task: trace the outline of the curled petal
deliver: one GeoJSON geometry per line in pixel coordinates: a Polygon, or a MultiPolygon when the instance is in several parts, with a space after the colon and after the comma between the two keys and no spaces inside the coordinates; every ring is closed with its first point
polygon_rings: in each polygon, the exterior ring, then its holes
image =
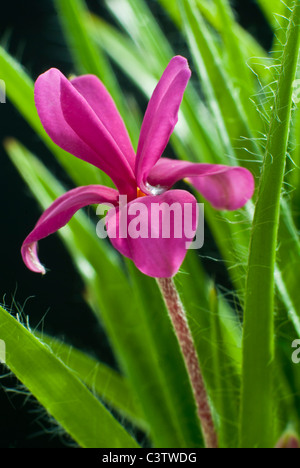
{"type": "Polygon", "coordinates": [[[108,204],[117,205],[119,194],[116,190],[100,186],[89,186],[85,187],[80,187],[72,190],[57,199],[43,214],[33,230],[24,241],[21,251],[24,262],[31,271],[44,274],[47,272],[40,262],[37,253],[37,242],[55,232],[67,224],[76,212],[83,207],[94,204],[108,204]]]}
{"type": "Polygon", "coordinates": [[[185,179],[189,182],[211,203],[213,207],[219,210],[236,210],[241,208],[252,198],[255,188],[254,177],[247,169],[240,167],[233,167],[220,165],[202,164],[197,164],[183,161],[171,160],[163,157],[152,170],[149,175],[148,182],[152,187],[168,189],[180,180],[185,179]]]}
{"type": "Polygon", "coordinates": [[[155,278],[172,277],[177,273],[185,257],[187,250],[195,235],[197,229],[198,213],[196,200],[190,193],[180,190],[173,190],[158,196],[150,196],[139,198],[116,210],[111,210],[107,216],[107,231],[113,245],[121,254],[131,259],[142,273],[155,278]]]}
{"type": "MultiPolygon", "coordinates": [[[[97,112],[91,107],[92,99],[91,93],[86,100],[86,87],[80,82],[74,85],[57,69],[51,69],[38,78],[35,85],[35,102],[38,113],[45,130],[53,141],[63,149],[77,157],[94,165],[104,171],[113,181],[122,193],[132,192],[134,184],[134,175],[127,158],[124,154],[124,139],[121,149],[119,145],[120,139],[112,133],[112,126],[107,126],[108,112],[108,101],[105,97],[105,104],[104,119],[99,114],[99,104],[95,105],[97,112]],[[80,88],[81,92],[75,89],[80,88]]],[[[99,91],[95,98],[99,98],[99,91]]]]}
{"type": "Polygon", "coordinates": [[[162,76],[150,100],[143,122],[138,146],[136,164],[136,173],[137,183],[143,192],[148,193],[146,185],[147,178],[150,171],[160,158],[167,145],[171,135],[177,123],[179,108],[183,98],[183,95],[191,75],[187,60],[183,57],[177,56],[172,59],[162,76]]]}

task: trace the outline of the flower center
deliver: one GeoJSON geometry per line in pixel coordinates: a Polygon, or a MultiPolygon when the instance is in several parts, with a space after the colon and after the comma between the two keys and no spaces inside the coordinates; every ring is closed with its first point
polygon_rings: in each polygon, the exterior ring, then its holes
{"type": "Polygon", "coordinates": [[[142,192],[138,187],[137,190],[137,198],[141,198],[147,196],[146,194],[142,192]]]}

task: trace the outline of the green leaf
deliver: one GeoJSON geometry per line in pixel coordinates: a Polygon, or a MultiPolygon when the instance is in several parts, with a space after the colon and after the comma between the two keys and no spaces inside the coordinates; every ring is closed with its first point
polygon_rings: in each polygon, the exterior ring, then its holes
{"type": "Polygon", "coordinates": [[[292,190],[291,194],[293,207],[293,214],[295,219],[295,223],[299,230],[300,224],[300,214],[299,210],[300,202],[300,140],[300,106],[298,102],[299,96],[300,84],[300,80],[295,88],[295,98],[297,101],[297,107],[295,113],[294,126],[292,130],[292,141],[295,144],[290,148],[291,162],[289,167],[290,171],[286,180],[290,186],[292,190]]]}
{"type": "Polygon", "coordinates": [[[270,24],[274,29],[277,29],[278,25],[278,20],[279,16],[283,13],[284,9],[284,5],[282,1],[280,0],[258,0],[258,3],[270,24]]]}
{"type": "Polygon", "coordinates": [[[257,111],[250,97],[256,94],[257,88],[257,79],[248,64],[248,58],[245,54],[243,45],[239,40],[239,34],[237,33],[235,17],[228,0],[215,0],[215,1],[219,15],[222,19],[223,26],[224,56],[228,65],[228,73],[232,76],[232,80],[240,91],[239,93],[243,108],[244,108],[250,121],[257,121],[258,116],[257,111]]]}
{"type": "Polygon", "coordinates": [[[216,301],[217,305],[212,306],[210,282],[202,268],[195,252],[189,251],[182,268],[182,274],[177,275],[175,281],[187,313],[188,320],[195,344],[202,372],[213,409],[216,415],[215,419],[217,424],[219,441],[222,447],[227,446],[237,445],[238,439],[238,401],[241,361],[241,327],[237,316],[230,308],[221,294],[216,301]],[[199,284],[203,285],[200,289],[199,284]]]}
{"type": "Polygon", "coordinates": [[[115,17],[120,24],[128,33],[135,43],[145,50],[151,51],[152,55],[148,57],[148,63],[156,72],[161,73],[161,69],[170,58],[172,57],[173,53],[172,47],[153,16],[147,4],[144,0],[104,0],[108,9],[115,17]]]}
{"type": "Polygon", "coordinates": [[[287,34],[287,38],[275,97],[266,150],[253,224],[248,265],[244,317],[243,354],[243,377],[240,445],[245,448],[264,447],[269,448],[274,447],[275,443],[273,429],[273,405],[272,364],[274,357],[274,280],[281,193],[284,174],[291,116],[292,96],[292,84],[295,76],[300,42],[300,6],[299,2],[290,1],[289,5],[293,10],[287,34]]]}
{"type": "Polygon", "coordinates": [[[234,86],[232,77],[226,72],[224,64],[217,47],[215,38],[205,23],[204,19],[199,13],[194,0],[178,0],[184,23],[186,35],[205,96],[212,115],[214,116],[215,122],[221,139],[224,143],[225,150],[232,163],[237,164],[239,160],[246,167],[250,169],[255,173],[257,169],[257,164],[249,161],[249,153],[259,160],[260,150],[253,136],[252,129],[259,130],[261,124],[259,117],[254,121],[250,128],[249,117],[244,108],[239,96],[238,90],[234,86]]]}
{"type": "MultiPolygon", "coordinates": [[[[196,0],[196,5],[203,16],[212,27],[224,38],[229,34],[236,36],[238,45],[243,52],[244,56],[243,68],[248,62],[248,65],[257,75],[262,83],[269,83],[271,79],[271,73],[269,68],[270,64],[270,59],[267,55],[266,51],[250,33],[246,30],[236,21],[231,24],[232,30],[229,31],[226,25],[226,21],[223,20],[223,16],[220,11],[212,1],[202,0],[196,0]],[[268,60],[269,65],[266,67],[266,60],[268,60]]],[[[183,29],[183,23],[181,14],[176,2],[171,2],[168,0],[158,0],[172,19],[179,29],[183,29]]],[[[231,53],[231,51],[224,50],[225,53],[231,53]]]]}
{"type": "Polygon", "coordinates": [[[0,336],[6,345],[6,362],[9,368],[56,420],[82,448],[137,448],[138,444],[134,440],[76,376],[45,346],[22,325],[0,306],[0,336]]]}
{"type": "Polygon", "coordinates": [[[67,367],[73,371],[75,375],[108,404],[136,426],[147,432],[148,428],[138,402],[137,399],[133,398],[131,389],[125,378],[117,372],[103,363],[93,357],[66,343],[53,337],[43,334],[35,332],[35,336],[43,343],[49,346],[57,358],[59,358],[67,367]]]}
{"type": "MultiPolygon", "coordinates": [[[[224,332],[224,326],[222,322],[221,311],[221,302],[217,292],[212,285],[210,292],[211,320],[211,341],[214,347],[214,352],[212,356],[212,366],[214,379],[215,399],[219,414],[219,439],[221,448],[229,447],[234,448],[238,448],[238,423],[239,409],[238,398],[240,387],[240,369],[236,367],[239,362],[235,361],[231,359],[227,349],[228,343],[228,338],[224,332]]],[[[232,321],[231,325],[234,329],[234,320],[232,316],[232,321]]],[[[240,328],[236,320],[235,327],[240,328]]],[[[239,353],[239,360],[241,357],[241,353],[239,353]]],[[[235,348],[240,351],[242,348],[235,348]]]]}
{"type": "MultiPolygon", "coordinates": [[[[203,447],[203,442],[198,419],[196,416],[196,409],[194,399],[185,366],[182,357],[180,348],[163,301],[157,287],[156,281],[143,275],[133,266],[131,262],[128,262],[129,271],[133,282],[133,289],[142,309],[144,303],[150,302],[151,306],[151,313],[146,313],[144,317],[145,324],[152,342],[149,342],[148,348],[158,362],[164,363],[164,368],[161,364],[159,376],[168,406],[168,410],[172,416],[173,426],[177,433],[177,437],[181,442],[181,446],[186,446],[187,440],[190,440],[190,446],[195,447],[203,447]],[[157,332],[160,328],[164,338],[162,341],[157,332]],[[181,425],[185,420],[185,428],[181,425]],[[172,359],[172,356],[176,356],[176,360],[172,359]]],[[[202,294],[201,287],[199,292],[199,296],[202,294]]]]}

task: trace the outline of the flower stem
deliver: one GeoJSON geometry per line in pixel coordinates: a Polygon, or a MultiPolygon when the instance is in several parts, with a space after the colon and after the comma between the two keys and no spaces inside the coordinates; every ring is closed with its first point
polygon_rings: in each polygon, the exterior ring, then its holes
{"type": "Polygon", "coordinates": [[[209,404],[207,394],[191,332],[188,323],[185,311],[174,283],[173,279],[169,278],[156,279],[160,289],[168,311],[182,352],[197,406],[197,410],[200,421],[205,442],[207,448],[218,448],[218,444],[217,437],[209,404]]]}

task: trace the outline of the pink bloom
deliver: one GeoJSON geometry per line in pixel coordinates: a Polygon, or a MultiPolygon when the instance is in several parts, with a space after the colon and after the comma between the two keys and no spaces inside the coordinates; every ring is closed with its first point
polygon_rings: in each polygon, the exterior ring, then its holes
{"type": "MultiPolygon", "coordinates": [[[[134,238],[111,235],[114,228],[118,227],[121,212],[133,210],[138,202],[147,208],[142,216],[147,217],[152,203],[161,204],[163,219],[168,208],[175,203],[180,205],[191,204],[194,209],[192,224],[195,233],[197,224],[196,207],[196,199],[189,192],[182,190],[170,190],[175,183],[182,179],[187,179],[216,209],[233,210],[241,208],[252,197],[254,189],[254,178],[245,168],[205,164],[196,164],[164,158],[160,159],[178,120],[178,114],[183,95],[191,75],[186,59],[178,56],[172,59],[159,82],[150,100],[142,126],[136,155],[134,151],[124,124],[111,97],[97,77],[89,75],[76,78],[70,81],[56,69],[52,69],[39,77],[35,86],[35,100],[40,119],[47,133],[56,144],[68,152],[104,171],[113,181],[118,190],[100,186],[92,186],[80,187],[68,192],[58,199],[44,212],[34,229],[25,240],[22,249],[22,255],[25,263],[30,270],[44,274],[45,270],[37,257],[37,242],[63,227],[80,208],[93,204],[111,204],[117,209],[109,212],[107,219],[107,231],[113,245],[123,255],[133,260],[135,264],[144,274],[154,277],[173,277],[178,271],[186,254],[186,243],[193,241],[191,234],[176,238],[171,228],[170,238],[165,239],[159,229],[155,238],[134,238]],[[127,195],[129,204],[119,207],[119,195],[127,195]]],[[[143,219],[148,222],[152,219],[143,219]]]]}

